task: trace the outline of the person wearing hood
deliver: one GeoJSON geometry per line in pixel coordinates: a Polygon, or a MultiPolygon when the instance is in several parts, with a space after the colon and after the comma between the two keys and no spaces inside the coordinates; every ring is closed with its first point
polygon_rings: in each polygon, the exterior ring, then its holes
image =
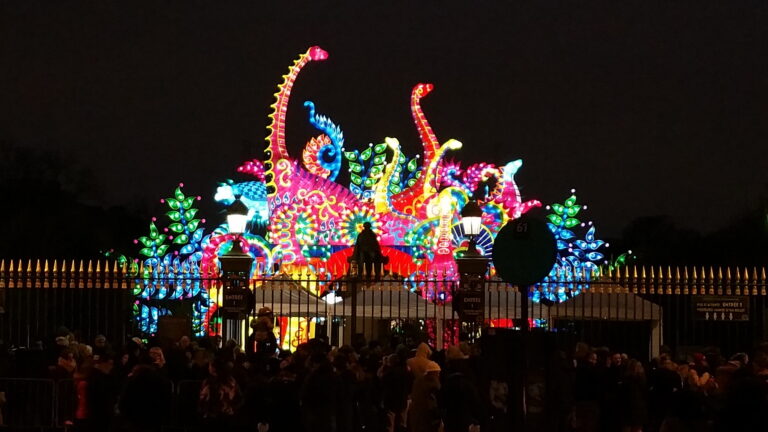
{"type": "Polygon", "coordinates": [[[407,424],[409,432],[436,432],[442,429],[442,421],[439,403],[440,381],[440,366],[435,362],[427,359],[423,367],[424,373],[416,377],[411,394],[411,403],[408,409],[407,416],[407,424]]]}
{"type": "Polygon", "coordinates": [[[250,325],[252,331],[247,340],[245,353],[249,362],[255,365],[258,370],[262,370],[265,366],[269,359],[274,357],[279,347],[273,330],[274,326],[274,315],[272,311],[269,307],[263,307],[258,310],[257,318],[251,320],[250,325]]]}
{"type": "Polygon", "coordinates": [[[461,351],[459,346],[454,345],[448,348],[446,353],[447,373],[443,382],[440,401],[442,406],[445,426],[445,432],[463,432],[479,428],[483,418],[483,403],[470,368],[469,357],[461,351]]]}
{"type": "Polygon", "coordinates": [[[397,354],[393,354],[384,358],[382,367],[379,369],[378,374],[381,384],[382,400],[382,405],[387,417],[387,431],[392,432],[404,430],[406,426],[405,422],[409,391],[412,387],[413,378],[409,373],[403,357],[397,354]]]}
{"type": "Polygon", "coordinates": [[[426,343],[421,343],[416,350],[415,357],[408,359],[407,364],[408,368],[416,379],[424,375],[427,367],[431,361],[430,358],[432,354],[432,351],[426,343]]]}
{"type": "Polygon", "coordinates": [[[98,357],[105,356],[112,354],[112,350],[110,345],[104,335],[99,334],[95,337],[94,341],[94,345],[92,346],[92,350],[94,357],[98,357]]]}

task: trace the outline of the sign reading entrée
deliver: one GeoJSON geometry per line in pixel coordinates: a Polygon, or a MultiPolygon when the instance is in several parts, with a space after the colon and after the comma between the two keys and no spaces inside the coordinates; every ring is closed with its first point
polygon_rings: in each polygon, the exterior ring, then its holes
{"type": "Polygon", "coordinates": [[[694,316],[696,320],[711,321],[749,321],[749,298],[744,296],[710,297],[705,296],[703,297],[693,297],[693,302],[694,316]]]}
{"type": "Polygon", "coordinates": [[[471,279],[465,282],[464,288],[456,293],[454,299],[454,306],[462,320],[468,322],[482,322],[483,318],[483,308],[485,292],[483,290],[483,280],[471,279]]]}
{"type": "Polygon", "coordinates": [[[223,296],[222,311],[226,318],[233,319],[244,319],[251,308],[252,310],[253,297],[252,293],[247,289],[236,287],[229,287],[224,290],[223,296]]]}

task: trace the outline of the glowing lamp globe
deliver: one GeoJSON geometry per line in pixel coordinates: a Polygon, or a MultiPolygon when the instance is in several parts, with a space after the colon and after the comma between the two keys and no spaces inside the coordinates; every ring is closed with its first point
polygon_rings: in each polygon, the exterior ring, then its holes
{"type": "Polygon", "coordinates": [[[248,209],[244,203],[240,199],[236,199],[232,205],[228,208],[226,217],[230,233],[239,235],[244,233],[248,220],[248,209]]]}
{"type": "Polygon", "coordinates": [[[464,234],[471,237],[479,235],[481,230],[483,211],[475,201],[469,201],[463,208],[461,212],[461,221],[463,226],[464,234]]]}
{"type": "Polygon", "coordinates": [[[339,303],[343,301],[343,297],[340,295],[338,295],[334,292],[332,291],[325,295],[321,298],[328,304],[335,304],[339,303]]]}

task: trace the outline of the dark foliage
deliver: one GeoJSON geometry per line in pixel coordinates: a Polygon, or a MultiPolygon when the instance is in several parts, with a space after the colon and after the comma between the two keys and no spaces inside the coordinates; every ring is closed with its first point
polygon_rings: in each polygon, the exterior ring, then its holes
{"type": "Polygon", "coordinates": [[[101,256],[101,252],[115,246],[130,245],[132,240],[142,229],[141,219],[124,207],[104,208],[92,202],[92,197],[98,193],[98,187],[92,182],[93,177],[87,169],[76,171],[58,153],[19,147],[3,141],[0,145],[0,194],[4,202],[0,225],[0,255],[4,258],[93,258],[101,256]]]}

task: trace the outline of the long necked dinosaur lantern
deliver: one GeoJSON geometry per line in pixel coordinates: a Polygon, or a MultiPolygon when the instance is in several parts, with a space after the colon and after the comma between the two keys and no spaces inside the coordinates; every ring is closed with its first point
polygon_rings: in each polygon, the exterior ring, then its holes
{"type": "MultiPolygon", "coordinates": [[[[455,275],[454,252],[462,248],[463,234],[458,213],[470,198],[477,199],[484,211],[483,231],[478,241],[481,252],[488,254],[494,237],[504,223],[539,205],[539,200],[523,201],[513,176],[523,163],[517,159],[502,166],[486,163],[473,164],[463,169],[459,163],[444,160],[447,152],[461,149],[462,143],[452,138],[440,143],[421,107],[421,100],[435,88],[432,84],[416,84],[411,93],[411,111],[423,148],[422,153],[410,159],[402,153],[399,141],[392,137],[383,137],[382,143],[369,146],[362,151],[345,148],[342,130],[329,118],[317,113],[313,102],[305,101],[310,124],[322,133],[308,141],[300,157],[292,157],[286,144],[286,117],[293,85],[303,69],[311,63],[327,60],[328,53],[316,45],[299,56],[278,86],[263,161],[248,161],[237,170],[254,175],[254,181],[237,184],[231,183],[219,189],[217,200],[227,202],[240,198],[254,210],[253,221],[266,226],[266,237],[250,234],[242,239],[243,245],[268,268],[275,262],[295,268],[339,276],[346,272],[352,245],[363,223],[370,222],[380,239],[384,255],[389,256],[389,271],[408,277],[425,272],[434,272],[444,275],[455,275]],[[336,182],[345,161],[350,179],[349,187],[336,182]]],[[[223,226],[204,241],[202,263],[204,267],[213,267],[222,247],[233,239],[223,226]]]]}

